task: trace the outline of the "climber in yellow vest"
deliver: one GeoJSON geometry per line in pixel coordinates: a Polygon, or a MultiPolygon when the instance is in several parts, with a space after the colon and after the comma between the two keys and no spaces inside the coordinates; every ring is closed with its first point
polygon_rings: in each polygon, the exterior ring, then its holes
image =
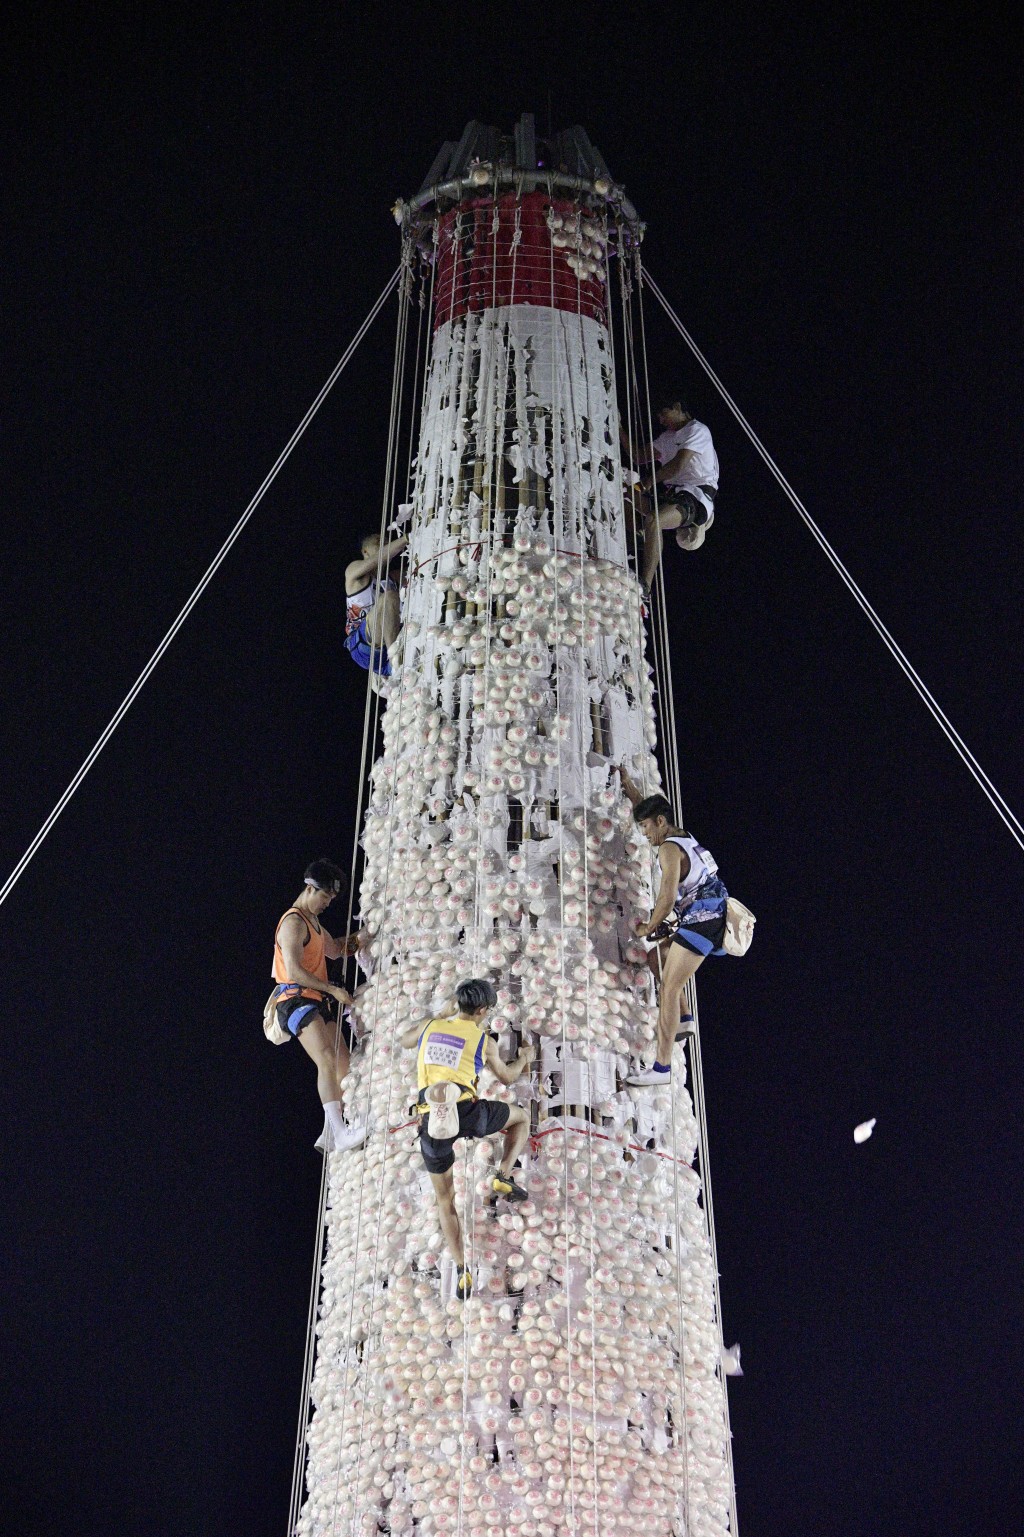
{"type": "Polygon", "coordinates": [[[528,1194],[513,1178],[513,1168],[530,1135],[529,1113],[525,1108],[477,1097],[479,1075],[485,1066],[504,1084],[515,1084],[536,1057],[533,1046],[525,1043],[511,1063],[502,1062],[496,1039],[487,1033],[483,1022],[497,1000],[494,987],[488,980],[470,979],[457,988],[451,1016],[421,1020],[407,1028],[400,1037],[402,1047],[417,1049],[418,1116],[421,1153],[433,1185],[442,1232],[458,1271],[455,1296],[464,1302],[472,1292],[472,1278],[466,1264],[453,1186],[454,1145],[457,1140],[483,1138],[501,1131],[504,1137],[504,1153],[491,1178],[493,1196],[521,1202],[528,1194]]]}

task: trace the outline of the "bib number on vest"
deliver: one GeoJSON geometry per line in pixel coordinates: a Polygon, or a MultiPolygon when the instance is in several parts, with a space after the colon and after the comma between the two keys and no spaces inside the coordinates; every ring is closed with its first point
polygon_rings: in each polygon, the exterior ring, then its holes
{"type": "Polygon", "coordinates": [[[459,1067],[466,1043],[464,1038],[444,1033],[434,1033],[429,1038],[424,1049],[424,1065],[454,1070],[459,1067]]]}

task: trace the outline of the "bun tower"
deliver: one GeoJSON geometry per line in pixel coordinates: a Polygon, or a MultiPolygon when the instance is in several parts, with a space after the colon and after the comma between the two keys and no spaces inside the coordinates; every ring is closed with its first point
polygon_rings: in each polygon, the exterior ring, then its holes
{"type": "Polygon", "coordinates": [[[670,1087],[628,1090],[623,1080],[655,1039],[655,984],[632,921],[652,904],[650,851],[635,828],[614,767],[621,763],[650,791],[660,788],[658,721],[642,594],[635,576],[618,428],[628,409],[627,322],[622,318],[636,284],[642,224],[582,128],[539,140],[527,116],[509,137],[475,122],[442,149],[417,196],[396,206],[408,270],[427,271],[429,337],[411,489],[401,665],[388,685],[362,835],[361,922],[372,936],[373,974],[356,1002],[360,1042],[346,1086],[347,1109],[371,1125],[364,1148],[330,1156],[304,1499],[295,1529],[305,1537],[717,1537],[734,1528],[732,1474],[715,1266],[686,1048],[677,1046],[670,1087]],[[413,1120],[416,1057],[397,1038],[469,977],[489,977],[499,994],[489,1025],[507,1059],[525,1037],[539,1049],[531,1074],[509,1088],[484,1075],[480,1093],[529,1105],[533,1132],[519,1175],[530,1200],[510,1207],[488,1194],[497,1149],[488,1142],[457,1142],[454,1181],[474,1295],[459,1302],[413,1120]]]}

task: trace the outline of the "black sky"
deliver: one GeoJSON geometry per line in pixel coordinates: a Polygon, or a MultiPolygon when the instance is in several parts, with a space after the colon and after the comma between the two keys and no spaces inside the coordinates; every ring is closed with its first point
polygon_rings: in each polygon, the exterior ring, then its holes
{"type": "MultiPolygon", "coordinates": [[[[2,340],[3,612],[2,873],[11,869],[278,452],[398,259],[390,202],[417,188],[440,143],[474,117],[509,126],[523,109],[584,125],[649,222],[646,261],[881,612],[1018,813],[1024,805],[1021,720],[1019,38],[968,8],[827,15],[694,7],[389,9],[216,6],[35,11],[6,48],[2,340]]],[[[666,326],[651,314],[654,373],[691,383],[724,465],[719,521],[700,557],[669,556],[686,818],[760,920],[751,956],[701,977],[704,1052],[726,1337],[742,1341],[746,1377],[730,1386],[743,1537],[949,1537],[1016,1530],[1021,1521],[1020,1185],[1021,856],[666,326]],[[874,1139],[855,1148],[853,1125],[877,1116],[874,1139]]],[[[319,1179],[317,1099],[306,1059],[266,1047],[259,1028],[273,926],[309,857],[351,848],[363,682],[341,652],[341,570],[357,532],[378,519],[394,321],[388,311],[91,776],[0,914],[6,984],[3,1452],[12,1528],[35,1536],[284,1534],[319,1179]]]]}

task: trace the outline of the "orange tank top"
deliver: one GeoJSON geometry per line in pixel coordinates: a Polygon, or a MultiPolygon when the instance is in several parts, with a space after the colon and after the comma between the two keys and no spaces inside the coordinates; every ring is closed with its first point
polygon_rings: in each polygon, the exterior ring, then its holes
{"type": "MultiPolygon", "coordinates": [[[[275,931],[273,974],[274,980],[280,984],[289,984],[288,969],[282,952],[278,937],[281,924],[290,913],[295,912],[307,926],[308,936],[302,951],[302,964],[305,969],[325,982],[328,978],[324,946],[324,937],[322,929],[313,927],[312,921],[297,908],[292,907],[282,916],[275,931]]],[[[301,996],[319,999],[323,994],[295,984],[289,991],[293,996],[295,991],[301,996]]]]}

